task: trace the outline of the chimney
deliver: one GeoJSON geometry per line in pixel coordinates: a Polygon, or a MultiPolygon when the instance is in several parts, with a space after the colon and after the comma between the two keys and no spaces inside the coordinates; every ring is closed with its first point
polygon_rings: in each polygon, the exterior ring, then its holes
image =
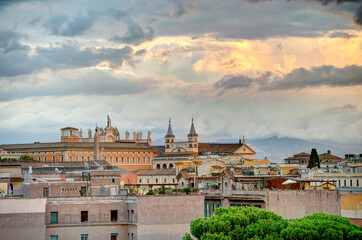
{"type": "Polygon", "coordinates": [[[331,154],[331,150],[328,150],[327,153],[330,154],[331,154]]]}
{"type": "Polygon", "coordinates": [[[241,146],[242,143],[241,139],[239,139],[239,143],[241,146]]]}

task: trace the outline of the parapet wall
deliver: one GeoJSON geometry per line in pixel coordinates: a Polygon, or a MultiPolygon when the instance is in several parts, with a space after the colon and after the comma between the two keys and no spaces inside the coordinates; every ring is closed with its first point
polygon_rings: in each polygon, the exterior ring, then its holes
{"type": "Polygon", "coordinates": [[[173,196],[166,195],[164,196],[142,196],[137,198],[138,214],[138,239],[159,240],[163,239],[167,240],[176,239],[182,239],[186,232],[190,232],[190,221],[204,216],[204,196],[200,195],[171,195],[173,196]]]}
{"type": "Polygon", "coordinates": [[[45,217],[46,203],[47,200],[44,198],[38,198],[34,199],[0,199],[0,239],[21,239],[36,240],[40,240],[45,238],[45,226],[44,221],[45,217]]]}
{"type": "Polygon", "coordinates": [[[319,212],[323,212],[329,214],[337,215],[341,215],[341,196],[339,190],[310,190],[306,191],[294,190],[286,190],[282,191],[265,191],[266,195],[264,200],[266,204],[266,210],[272,211],[282,216],[283,218],[290,219],[300,218],[304,216],[319,212]]]}

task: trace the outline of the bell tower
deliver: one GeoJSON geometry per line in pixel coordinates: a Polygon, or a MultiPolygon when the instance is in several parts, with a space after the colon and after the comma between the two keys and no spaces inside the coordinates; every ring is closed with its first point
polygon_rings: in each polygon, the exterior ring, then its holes
{"type": "Polygon", "coordinates": [[[172,130],[171,123],[171,119],[169,119],[169,124],[167,134],[165,136],[165,152],[171,152],[173,148],[174,150],[175,141],[175,137],[172,130]]]}
{"type": "Polygon", "coordinates": [[[196,132],[194,125],[194,118],[192,118],[192,121],[190,131],[188,135],[187,134],[188,140],[188,144],[187,151],[194,152],[198,152],[198,134],[196,132]]]}

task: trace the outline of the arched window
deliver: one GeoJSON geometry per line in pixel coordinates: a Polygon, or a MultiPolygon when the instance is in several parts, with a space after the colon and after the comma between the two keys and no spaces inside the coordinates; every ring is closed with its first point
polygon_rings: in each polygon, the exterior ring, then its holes
{"type": "Polygon", "coordinates": [[[157,164],[156,167],[156,169],[160,169],[161,168],[160,164],[157,164]]]}
{"type": "Polygon", "coordinates": [[[167,169],[167,165],[165,164],[163,164],[162,168],[165,169],[167,169]]]}
{"type": "Polygon", "coordinates": [[[169,165],[169,167],[170,169],[174,167],[172,163],[169,165]]]}

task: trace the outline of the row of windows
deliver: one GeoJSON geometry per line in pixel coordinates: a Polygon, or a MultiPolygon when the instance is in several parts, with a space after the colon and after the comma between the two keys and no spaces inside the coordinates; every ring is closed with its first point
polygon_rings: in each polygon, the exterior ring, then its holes
{"type": "MultiPolygon", "coordinates": [[[[80,190],[73,188],[61,188],[61,191],[79,191],[80,195],[82,196],[86,196],[87,194],[87,192],[86,187],[81,187],[80,190]]],[[[49,197],[49,188],[43,188],[43,197],[49,197]]],[[[114,182],[114,179],[112,179],[112,182],[114,182]]]]}
{"type": "MultiPolygon", "coordinates": [[[[119,233],[111,233],[110,236],[111,238],[109,239],[113,240],[117,240],[118,234],[119,233]]],[[[88,234],[81,234],[81,238],[79,239],[84,240],[88,240],[88,234]]],[[[50,240],[58,240],[58,235],[51,235],[50,238],[50,240]]],[[[134,240],[134,239],[133,235],[131,239],[134,240]]]]}
{"type": "MultiPolygon", "coordinates": [[[[165,169],[170,168],[170,169],[174,167],[175,166],[171,163],[170,163],[168,168],[166,163],[165,163],[162,165],[162,169],[165,169]]],[[[161,169],[161,164],[157,164],[156,167],[156,169],[161,169]]]]}
{"type": "MultiPolygon", "coordinates": [[[[142,157],[144,158],[138,157],[137,159],[137,163],[141,163],[145,164],[147,163],[151,163],[151,157],[142,157]]],[[[101,158],[104,160],[109,161],[112,163],[117,163],[119,162],[119,158],[118,156],[114,158],[112,157],[102,156],[101,158]]],[[[79,159],[79,156],[76,156],[75,159],[76,161],[80,161],[78,160],[81,159],[81,161],[86,161],[84,160],[90,161],[91,157],[89,156],[85,156],[87,157],[81,156],[79,159]]],[[[39,161],[47,162],[47,155],[43,155],[43,158],[40,154],[39,156],[38,154],[37,159],[39,161]]],[[[60,157],[60,161],[63,162],[64,162],[65,158],[64,155],[61,155],[60,157]]],[[[56,159],[54,155],[50,158],[52,162],[56,162],[56,159]]],[[[121,157],[121,163],[125,163],[125,157],[121,157]]],[[[136,163],[136,158],[134,157],[132,157],[132,163],[136,163]]],[[[69,156],[69,161],[73,162],[73,156],[69,156]]],[[[127,157],[127,163],[130,163],[130,157],[127,157]]]]}
{"type": "Polygon", "coordinates": [[[346,180],[338,180],[338,186],[341,187],[359,187],[359,181],[358,179],[354,180],[352,180],[352,179],[348,181],[349,180],[344,179],[346,180]],[[349,185],[346,184],[349,183],[349,185]]]}
{"type": "MultiPolygon", "coordinates": [[[[50,224],[58,224],[58,212],[51,212],[50,215],[50,224]]],[[[117,222],[118,220],[118,210],[111,210],[110,213],[110,221],[113,222],[117,222]]],[[[88,222],[88,211],[81,211],[80,216],[80,221],[83,222],[88,222]]],[[[127,210],[128,217],[128,221],[132,223],[133,221],[134,223],[134,210],[127,210]]]]}
{"type": "MultiPolygon", "coordinates": [[[[51,212],[50,215],[50,224],[58,224],[58,212],[51,212]]],[[[110,221],[113,222],[117,222],[118,220],[118,210],[111,210],[110,213],[110,221]]],[[[83,222],[88,222],[88,211],[81,211],[80,217],[80,221],[83,222]]]]}
{"type": "MultiPolygon", "coordinates": [[[[160,179],[156,178],[155,181],[156,185],[158,183],[162,183],[167,184],[167,178],[164,178],[162,182],[162,179],[160,179]]],[[[145,179],[141,179],[140,177],[139,182],[139,184],[145,183],[150,184],[151,182],[150,183],[150,178],[145,179]]],[[[175,183],[176,182],[175,178],[172,178],[172,183],[175,183]]]]}

